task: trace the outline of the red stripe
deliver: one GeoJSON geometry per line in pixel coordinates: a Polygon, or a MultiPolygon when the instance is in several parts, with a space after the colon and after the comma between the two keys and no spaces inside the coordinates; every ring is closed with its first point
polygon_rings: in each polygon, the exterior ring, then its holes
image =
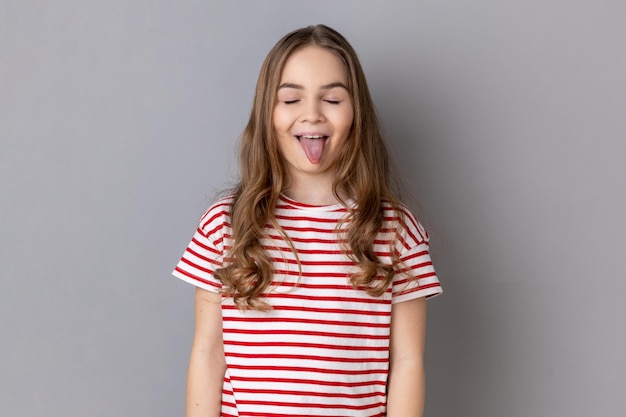
{"type": "MultiPolygon", "coordinates": [[[[238,417],[285,417],[285,414],[266,413],[248,412],[241,412],[238,417]]],[[[311,414],[291,414],[290,412],[289,417],[311,417],[311,414]]],[[[323,417],[345,417],[345,414],[335,415],[330,415],[324,414],[323,417]]],[[[371,416],[362,416],[365,417],[383,417],[386,415],[383,413],[379,413],[371,416]]]]}
{"type": "Polygon", "coordinates": [[[177,266],[174,270],[192,279],[203,283],[211,286],[217,289],[221,289],[221,285],[216,283],[212,281],[209,281],[190,273],[182,269],[177,266]]]}
{"type": "MultiPolygon", "coordinates": [[[[309,284],[296,282],[273,281],[271,285],[273,287],[279,288],[284,287],[289,288],[293,288],[320,289],[331,289],[343,291],[364,291],[364,288],[360,287],[355,288],[350,284],[341,285],[339,284],[309,284]]],[[[348,278],[346,274],[339,277],[343,277],[348,278]]],[[[388,292],[388,289],[385,291],[388,292]]]]}
{"type": "MultiPolygon", "coordinates": [[[[386,323],[358,322],[354,321],[327,320],[283,317],[279,319],[283,323],[304,323],[308,324],[331,325],[346,326],[363,327],[363,326],[379,328],[388,328],[390,324],[386,323]]],[[[231,317],[227,316],[223,318],[223,322],[233,322],[256,323],[272,323],[276,322],[276,318],[272,317],[231,317]]]]}
{"type": "MultiPolygon", "coordinates": [[[[300,264],[304,266],[353,266],[355,262],[349,261],[308,261],[300,260],[300,264]]],[[[278,263],[297,264],[299,263],[294,259],[272,258],[273,261],[278,263]]]]}
{"type": "MultiPolygon", "coordinates": [[[[418,291],[422,291],[428,289],[440,287],[440,283],[431,283],[433,284],[421,285],[418,287],[414,287],[408,290],[400,291],[396,293],[394,293],[394,297],[396,297],[414,292],[418,291]]],[[[436,294],[431,294],[426,297],[429,297],[434,295],[436,294]]]]}
{"type": "Polygon", "coordinates": [[[397,271],[398,274],[409,273],[407,272],[423,269],[428,267],[432,267],[432,262],[430,261],[426,262],[415,265],[409,266],[405,268],[403,268],[397,271]]]}
{"type": "Polygon", "coordinates": [[[205,250],[210,251],[218,255],[221,253],[218,251],[213,247],[211,247],[206,245],[202,242],[196,239],[195,236],[192,239],[192,243],[193,243],[198,246],[205,250]]]}
{"type": "MultiPolygon", "coordinates": [[[[290,238],[293,242],[310,243],[316,243],[332,245],[337,245],[344,244],[348,241],[344,239],[319,239],[301,238],[290,236],[290,238]]],[[[284,237],[277,235],[268,235],[269,238],[284,241],[284,237]]]]}
{"type": "Polygon", "coordinates": [[[414,228],[419,235],[419,238],[415,235],[410,227],[408,227],[404,221],[401,221],[402,226],[408,235],[413,239],[415,244],[420,244],[426,240],[425,238],[420,232],[415,221],[414,223],[412,217],[413,216],[409,217],[405,215],[405,218],[408,218],[411,223],[413,224],[414,228]]]}
{"type": "Polygon", "coordinates": [[[427,250],[423,250],[423,251],[410,255],[401,259],[402,262],[406,262],[417,257],[429,255],[429,253],[427,250]]]}
{"type": "Polygon", "coordinates": [[[385,395],[384,391],[380,391],[357,394],[330,392],[317,392],[308,390],[306,391],[266,389],[250,389],[240,388],[236,391],[254,394],[286,395],[312,396],[332,398],[351,398],[355,399],[362,398],[368,398],[380,396],[384,396],[385,395]]]}
{"type": "Polygon", "coordinates": [[[223,331],[224,335],[229,334],[249,334],[256,335],[254,334],[265,335],[290,335],[313,336],[337,338],[380,340],[385,340],[389,338],[388,334],[377,335],[367,334],[357,334],[332,332],[297,330],[279,329],[281,330],[267,329],[263,330],[249,329],[236,329],[224,328],[223,331]]]}
{"type": "Polygon", "coordinates": [[[382,406],[386,403],[380,401],[374,404],[358,405],[331,404],[319,403],[295,403],[289,402],[267,401],[238,400],[238,404],[255,405],[266,405],[288,407],[319,409],[336,409],[359,410],[365,410],[373,408],[377,408],[382,406]]]}
{"type": "MultiPolygon", "coordinates": [[[[337,250],[336,249],[332,250],[310,249],[297,249],[298,254],[304,254],[327,255],[348,255],[352,253],[351,251],[337,250]]],[[[291,247],[271,246],[267,245],[263,245],[264,249],[269,251],[273,250],[275,251],[288,252],[293,253],[293,249],[291,247]]]]}
{"type": "MultiPolygon", "coordinates": [[[[354,253],[350,250],[332,250],[314,249],[310,249],[296,248],[299,255],[305,254],[320,255],[341,255],[348,256],[354,253]]],[[[277,251],[284,252],[293,253],[293,249],[291,247],[287,247],[273,246],[263,245],[263,249],[270,251],[277,251]]],[[[390,252],[388,251],[384,252],[380,251],[374,251],[374,254],[379,257],[390,257],[390,252]]],[[[389,241],[375,241],[376,244],[389,244],[389,241]]],[[[224,249],[225,251],[230,248],[229,247],[224,249]]]]}
{"type": "Polygon", "coordinates": [[[189,247],[186,250],[186,252],[191,254],[198,258],[202,259],[202,260],[217,266],[220,267],[222,266],[222,263],[215,260],[211,258],[209,258],[195,251],[189,247]]]}
{"type": "Polygon", "coordinates": [[[286,299],[307,300],[323,302],[325,301],[334,302],[350,302],[355,303],[378,304],[387,304],[391,301],[370,297],[372,298],[349,297],[325,296],[319,296],[298,294],[286,293],[270,293],[263,295],[267,298],[276,299],[286,299]]]}
{"type": "Polygon", "coordinates": [[[210,224],[220,217],[230,217],[230,210],[233,206],[230,204],[217,204],[209,209],[200,220],[200,224],[201,224],[203,228],[210,224]],[[205,217],[214,212],[216,213],[210,217],[205,217]],[[225,207],[228,207],[228,210],[224,210],[225,207]]]}
{"type": "MultiPolygon", "coordinates": [[[[355,357],[349,358],[312,355],[279,354],[264,354],[262,359],[293,359],[332,362],[351,363],[361,363],[365,362],[370,363],[387,363],[389,358],[371,358],[355,357]]],[[[224,355],[230,357],[253,359],[259,359],[259,355],[257,353],[249,354],[231,352],[224,355]]]]}
{"type": "Polygon", "coordinates": [[[226,340],[225,338],[224,343],[226,345],[254,347],[277,347],[312,348],[317,349],[317,348],[333,350],[354,351],[354,350],[363,351],[388,351],[388,346],[368,346],[365,348],[362,346],[342,345],[332,344],[310,343],[278,342],[265,342],[243,341],[226,340]]]}
{"type": "Polygon", "coordinates": [[[181,262],[185,263],[193,268],[198,270],[209,274],[212,275],[214,274],[214,270],[209,269],[196,264],[192,262],[188,259],[184,257],[182,259],[181,257],[181,262]]]}
{"type": "Polygon", "coordinates": [[[300,384],[308,384],[326,386],[340,386],[347,387],[380,386],[386,387],[386,380],[361,381],[357,382],[324,380],[314,379],[278,378],[274,378],[268,377],[264,378],[248,377],[239,377],[231,376],[231,381],[257,382],[266,383],[277,383],[300,384]]]}
{"type": "Polygon", "coordinates": [[[311,227],[306,227],[286,226],[283,225],[282,228],[286,231],[291,231],[304,233],[308,232],[323,233],[336,234],[346,233],[349,231],[346,229],[337,230],[335,229],[323,229],[311,227]]]}
{"type": "Polygon", "coordinates": [[[398,285],[402,285],[416,280],[419,281],[427,278],[436,277],[436,273],[433,271],[427,273],[421,274],[414,276],[410,276],[407,278],[400,280],[395,281],[393,284],[394,286],[398,285]]]}
{"type": "Polygon", "coordinates": [[[228,369],[236,369],[256,371],[275,371],[298,372],[303,372],[338,375],[373,375],[378,374],[387,375],[387,369],[374,369],[376,368],[351,370],[341,369],[328,369],[312,367],[292,366],[260,365],[256,366],[252,365],[240,365],[232,363],[228,365],[228,369]]]}
{"type": "Polygon", "coordinates": [[[297,216],[275,215],[276,219],[281,220],[294,221],[292,222],[306,221],[314,223],[327,223],[325,224],[332,223],[336,224],[341,220],[334,218],[327,219],[318,217],[297,216]]]}
{"type": "MultiPolygon", "coordinates": [[[[273,306],[274,310],[281,311],[296,311],[322,313],[334,313],[346,315],[352,314],[356,315],[377,316],[390,316],[390,311],[372,311],[362,310],[348,309],[326,308],[313,307],[297,306],[273,306]]],[[[237,306],[231,305],[223,305],[222,308],[224,310],[238,310],[237,306]]]]}
{"type": "Polygon", "coordinates": [[[300,277],[300,276],[304,277],[319,278],[342,278],[349,279],[349,273],[347,272],[338,273],[330,272],[321,273],[319,272],[303,272],[301,273],[297,271],[290,271],[278,269],[275,269],[275,275],[283,275],[300,277]]]}
{"type": "MultiPolygon", "coordinates": [[[[313,205],[296,201],[291,199],[285,195],[281,194],[279,197],[279,200],[290,205],[291,206],[295,207],[312,208],[327,208],[332,206],[326,205],[313,205]]],[[[346,208],[342,206],[340,210],[346,210],[346,208]]]]}

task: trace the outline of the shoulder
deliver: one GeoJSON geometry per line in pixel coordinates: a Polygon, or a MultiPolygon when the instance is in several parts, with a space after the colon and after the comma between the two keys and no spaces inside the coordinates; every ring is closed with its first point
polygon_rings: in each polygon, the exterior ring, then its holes
{"type": "Polygon", "coordinates": [[[421,223],[408,206],[402,203],[394,205],[388,202],[383,202],[383,210],[385,221],[389,227],[395,231],[399,238],[403,240],[410,246],[418,245],[429,241],[429,235],[421,223]]]}
{"type": "Polygon", "coordinates": [[[199,228],[204,234],[208,236],[213,234],[217,231],[225,226],[230,226],[230,220],[232,208],[234,200],[234,196],[230,195],[219,199],[210,206],[201,217],[199,223],[199,228]]]}

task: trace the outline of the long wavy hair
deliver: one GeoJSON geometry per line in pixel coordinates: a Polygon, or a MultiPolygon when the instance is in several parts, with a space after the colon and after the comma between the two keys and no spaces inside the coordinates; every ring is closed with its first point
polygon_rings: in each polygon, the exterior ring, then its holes
{"type": "MultiPolygon", "coordinates": [[[[270,310],[271,306],[260,298],[272,283],[273,273],[272,259],[262,246],[261,239],[265,234],[265,226],[270,224],[285,237],[294,251],[293,245],[277,222],[274,212],[281,192],[288,183],[287,172],[280,154],[272,123],[272,114],[283,69],[287,60],[296,50],[311,45],[321,47],[333,52],[343,61],[347,74],[349,92],[353,104],[354,116],[350,135],[340,151],[337,163],[337,173],[333,186],[334,196],[348,208],[350,221],[346,237],[349,256],[361,268],[350,277],[352,285],[374,296],[381,296],[390,284],[394,273],[393,266],[382,262],[374,252],[374,241],[383,224],[384,204],[390,205],[400,215],[396,175],[390,165],[390,159],[362,67],[353,48],[341,34],[326,25],[315,25],[296,30],[286,35],[270,50],[260,70],[251,114],[240,141],[240,181],[233,191],[234,199],[231,215],[231,221],[234,243],[228,254],[226,266],[216,271],[215,275],[224,285],[225,294],[232,297],[240,309],[270,310]],[[353,206],[346,204],[341,195],[347,196],[355,202],[353,206]]],[[[393,262],[398,260],[395,252],[390,248],[393,262]]]]}

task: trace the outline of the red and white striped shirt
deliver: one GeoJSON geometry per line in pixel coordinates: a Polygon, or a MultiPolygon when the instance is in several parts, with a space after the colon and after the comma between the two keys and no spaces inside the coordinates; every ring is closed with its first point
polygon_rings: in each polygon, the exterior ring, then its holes
{"type": "MultiPolygon", "coordinates": [[[[262,244],[273,258],[275,275],[272,290],[263,295],[273,308],[271,312],[239,311],[230,298],[224,297],[222,307],[224,346],[227,368],[224,380],[222,403],[222,416],[258,417],[291,416],[384,416],[386,407],[385,391],[388,371],[391,304],[421,297],[430,297],[441,293],[441,286],[435,274],[428,250],[428,234],[407,209],[399,219],[389,207],[385,212],[385,221],[375,243],[375,253],[384,263],[391,263],[390,248],[396,250],[401,261],[396,278],[382,296],[375,297],[352,287],[348,279],[357,266],[346,254],[337,227],[349,212],[342,206],[312,206],[299,203],[282,196],[275,212],[278,222],[292,241],[300,259],[301,271],[289,245],[276,230],[268,226],[262,244]]],[[[224,258],[233,243],[230,225],[230,212],[232,201],[230,197],[218,201],[202,217],[198,229],[173,273],[178,278],[213,292],[220,291],[222,284],[212,274],[224,265],[224,258]]]]}

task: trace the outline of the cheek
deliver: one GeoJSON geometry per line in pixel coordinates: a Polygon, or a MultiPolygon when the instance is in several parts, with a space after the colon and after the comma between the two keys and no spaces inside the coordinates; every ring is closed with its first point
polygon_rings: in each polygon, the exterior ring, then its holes
{"type": "Polygon", "coordinates": [[[275,132],[283,132],[289,130],[292,123],[292,119],[288,110],[280,108],[276,108],[273,112],[272,120],[273,122],[275,132]]]}
{"type": "Polygon", "coordinates": [[[342,130],[351,130],[354,118],[353,110],[351,108],[343,111],[339,116],[337,123],[339,127],[340,125],[342,130]]]}
{"type": "Polygon", "coordinates": [[[280,112],[275,109],[274,109],[272,113],[271,119],[273,130],[277,131],[279,124],[280,126],[280,112]]]}

